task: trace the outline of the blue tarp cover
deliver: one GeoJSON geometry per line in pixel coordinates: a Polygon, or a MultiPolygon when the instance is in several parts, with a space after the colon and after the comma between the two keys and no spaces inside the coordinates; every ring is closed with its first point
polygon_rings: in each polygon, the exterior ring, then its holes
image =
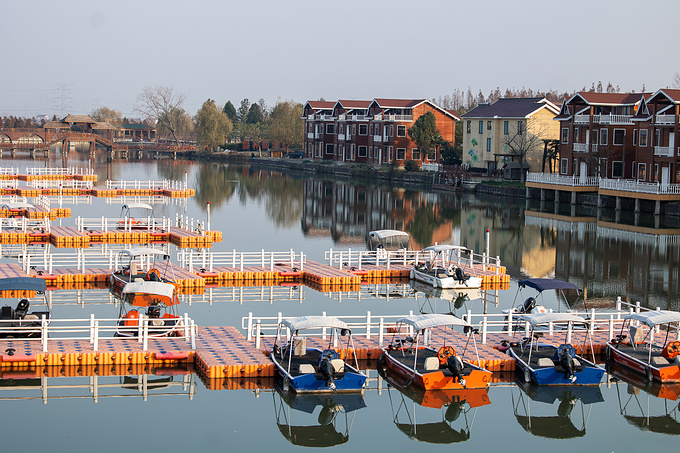
{"type": "Polygon", "coordinates": [[[535,289],[540,292],[550,289],[568,289],[580,291],[580,289],[575,285],[571,283],[560,280],[552,279],[539,278],[535,279],[531,279],[521,280],[518,283],[520,287],[530,287],[535,289]]]}
{"type": "Polygon", "coordinates": [[[18,290],[45,291],[46,287],[45,280],[41,278],[25,277],[14,277],[10,278],[6,278],[0,279],[0,291],[18,290]]]}

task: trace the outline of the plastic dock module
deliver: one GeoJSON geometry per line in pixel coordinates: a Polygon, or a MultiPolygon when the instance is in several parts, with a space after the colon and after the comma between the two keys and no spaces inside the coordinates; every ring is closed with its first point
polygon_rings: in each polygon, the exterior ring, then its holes
{"type": "Polygon", "coordinates": [[[356,275],[346,270],[342,270],[313,261],[307,261],[304,266],[304,280],[309,281],[321,286],[330,285],[341,285],[360,284],[362,279],[360,275],[356,275]]]}
{"type": "Polygon", "coordinates": [[[52,227],[50,233],[50,243],[58,248],[85,248],[89,246],[90,238],[88,235],[79,231],[74,227],[52,227]]]}

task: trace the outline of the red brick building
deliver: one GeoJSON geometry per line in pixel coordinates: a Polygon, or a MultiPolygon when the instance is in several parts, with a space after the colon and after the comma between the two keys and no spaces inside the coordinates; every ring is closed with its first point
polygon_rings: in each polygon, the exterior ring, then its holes
{"type": "Polygon", "coordinates": [[[413,160],[419,163],[438,163],[440,159],[439,151],[426,155],[420,152],[409,137],[407,131],[419,117],[429,111],[435,115],[437,126],[443,138],[453,144],[455,133],[455,122],[460,120],[455,112],[445,110],[427,100],[387,99],[377,98],[371,101],[361,100],[340,100],[336,102],[322,101],[308,101],[303,108],[303,116],[305,120],[304,151],[306,158],[371,164],[376,165],[389,165],[396,159],[395,165],[402,166],[408,160],[413,160]]]}

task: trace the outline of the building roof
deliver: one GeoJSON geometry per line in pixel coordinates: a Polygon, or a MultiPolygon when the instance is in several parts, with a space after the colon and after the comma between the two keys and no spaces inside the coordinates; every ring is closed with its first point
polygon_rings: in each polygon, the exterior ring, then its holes
{"type": "Polygon", "coordinates": [[[371,101],[365,100],[338,100],[336,104],[339,104],[342,108],[349,109],[367,109],[371,103],[371,101]]]}
{"type": "Polygon", "coordinates": [[[491,104],[481,104],[461,116],[464,118],[524,118],[532,115],[543,108],[547,108],[555,114],[559,114],[559,108],[543,97],[534,97],[530,98],[502,98],[491,104]]]}
{"type": "Polygon", "coordinates": [[[71,126],[67,123],[59,121],[46,121],[44,125],[43,124],[43,128],[48,129],[69,129],[70,127],[71,126]]]}
{"type": "Polygon", "coordinates": [[[88,115],[72,115],[70,114],[68,115],[62,119],[62,122],[71,123],[96,123],[96,121],[88,115]]]}
{"type": "Polygon", "coordinates": [[[102,122],[96,122],[92,127],[92,129],[99,130],[117,130],[119,129],[115,126],[106,121],[102,122]]]}
{"type": "Polygon", "coordinates": [[[426,101],[425,99],[395,99],[379,98],[375,98],[371,103],[376,103],[378,107],[383,108],[412,108],[426,101]]]}
{"type": "Polygon", "coordinates": [[[667,88],[665,89],[661,89],[654,93],[647,101],[650,101],[655,98],[663,96],[672,101],[672,102],[677,104],[680,103],[680,89],[671,89],[667,88]]]}
{"type": "Polygon", "coordinates": [[[608,93],[586,92],[578,92],[566,102],[570,104],[572,100],[579,98],[588,104],[593,105],[633,105],[639,102],[644,97],[645,99],[650,97],[652,93],[608,93]]]}
{"type": "Polygon", "coordinates": [[[307,108],[308,105],[310,109],[319,110],[333,109],[333,108],[336,103],[337,102],[329,101],[307,101],[307,102],[303,108],[307,108]]]}
{"type": "Polygon", "coordinates": [[[121,128],[121,129],[134,130],[151,130],[155,129],[155,126],[143,123],[122,123],[121,128]]]}

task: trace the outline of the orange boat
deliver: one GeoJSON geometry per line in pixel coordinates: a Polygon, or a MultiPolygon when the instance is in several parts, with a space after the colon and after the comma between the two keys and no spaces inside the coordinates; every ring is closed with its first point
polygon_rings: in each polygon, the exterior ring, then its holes
{"type": "MultiPolygon", "coordinates": [[[[393,337],[393,342],[384,351],[378,361],[378,369],[392,380],[403,382],[402,386],[417,388],[425,391],[436,390],[483,388],[488,387],[491,373],[463,359],[471,339],[476,349],[473,327],[465,321],[452,315],[434,314],[425,314],[402,318],[397,321],[398,334],[393,337]],[[457,327],[461,327],[467,335],[465,345],[457,345],[460,355],[452,345],[458,342],[454,336],[447,345],[445,334],[447,330],[452,330],[457,327]],[[415,338],[408,336],[402,340],[401,336],[405,327],[415,332],[415,338]],[[441,345],[438,349],[432,346],[432,340],[434,336],[443,340],[441,345]]],[[[477,354],[477,364],[479,359],[477,354]]]]}
{"type": "Polygon", "coordinates": [[[148,335],[157,337],[182,336],[183,332],[183,324],[182,319],[177,312],[177,307],[179,300],[175,292],[175,286],[169,283],[146,281],[135,281],[127,284],[122,291],[122,299],[117,330],[114,336],[125,337],[134,337],[141,336],[142,329],[148,329],[148,335]]]}

